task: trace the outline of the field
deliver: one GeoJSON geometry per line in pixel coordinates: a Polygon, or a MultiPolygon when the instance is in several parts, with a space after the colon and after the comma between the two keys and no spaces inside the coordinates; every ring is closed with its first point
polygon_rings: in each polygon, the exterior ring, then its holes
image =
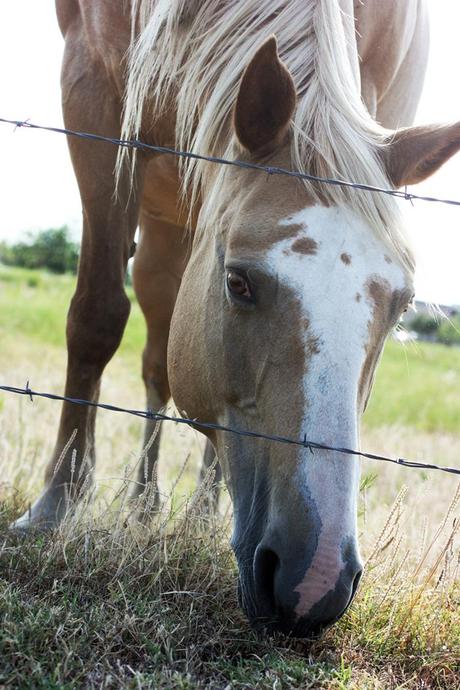
{"type": "MultiPolygon", "coordinates": [[[[262,637],[250,629],[236,602],[236,566],[228,543],[231,509],[225,491],[218,519],[203,515],[205,490],[195,491],[202,441],[194,431],[165,424],[159,477],[165,508],[149,527],[138,523],[127,495],[131,474],[141,454],[142,421],[104,411],[99,414],[97,486],[86,515],[76,512],[56,534],[38,534],[23,538],[8,534],[7,525],[39,493],[44,466],[53,445],[59,413],[59,403],[0,394],[0,688],[75,688],[256,689],[393,690],[405,688],[458,690],[460,686],[460,618],[459,481],[452,475],[419,471],[363,460],[359,521],[366,573],[354,604],[341,621],[317,641],[300,641],[262,637]]],[[[364,419],[362,449],[460,467],[460,349],[424,344],[402,345],[389,341],[379,369],[372,400],[364,419]]],[[[33,389],[61,393],[65,367],[64,324],[73,278],[0,267],[0,384],[23,386],[28,379],[33,389]]],[[[142,318],[133,298],[132,313],[120,351],[107,368],[100,400],[128,407],[145,407],[139,360],[145,334],[142,318]]]]}

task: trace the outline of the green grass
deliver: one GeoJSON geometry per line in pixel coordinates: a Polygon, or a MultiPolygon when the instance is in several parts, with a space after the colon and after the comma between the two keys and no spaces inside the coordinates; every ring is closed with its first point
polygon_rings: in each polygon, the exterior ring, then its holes
{"type": "Polygon", "coordinates": [[[364,423],[373,428],[385,425],[398,424],[426,431],[443,431],[455,433],[460,432],[460,348],[431,343],[421,342],[410,344],[404,347],[396,342],[388,341],[382,360],[377,370],[375,385],[369,405],[364,417],[364,423]]]}
{"type": "MultiPolygon", "coordinates": [[[[0,332],[3,337],[16,337],[18,333],[41,345],[65,347],[65,328],[67,309],[74,291],[75,277],[69,274],[61,275],[29,269],[7,267],[0,264],[0,332]]],[[[145,328],[143,317],[134,296],[133,290],[130,286],[127,290],[131,302],[131,314],[120,350],[120,356],[140,355],[144,346],[145,328]]]]}

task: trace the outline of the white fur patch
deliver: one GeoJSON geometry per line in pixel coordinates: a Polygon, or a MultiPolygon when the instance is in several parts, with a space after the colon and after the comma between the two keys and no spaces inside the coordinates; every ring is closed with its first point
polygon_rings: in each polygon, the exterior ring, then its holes
{"type": "MultiPolygon", "coordinates": [[[[305,347],[312,336],[317,339],[319,353],[311,356],[304,379],[304,414],[301,432],[310,440],[331,445],[357,448],[359,444],[358,415],[358,387],[369,337],[369,323],[373,317],[373,306],[365,287],[370,279],[385,280],[394,291],[405,288],[405,273],[395,258],[391,263],[384,257],[389,253],[383,243],[359,217],[348,210],[314,205],[282,221],[281,225],[299,224],[304,230],[294,239],[284,239],[271,247],[266,258],[269,266],[280,282],[293,290],[301,303],[303,314],[310,324],[305,333],[305,347]],[[312,238],[317,244],[316,254],[298,253],[291,248],[302,237],[312,238]],[[341,254],[348,254],[349,263],[341,258],[341,254]]],[[[295,612],[302,617],[330,590],[334,588],[344,565],[341,553],[344,542],[354,541],[358,553],[356,520],[359,483],[359,461],[354,457],[331,452],[301,450],[305,461],[299,465],[298,486],[315,501],[321,522],[318,546],[311,565],[297,591],[301,596],[295,612]]]]}

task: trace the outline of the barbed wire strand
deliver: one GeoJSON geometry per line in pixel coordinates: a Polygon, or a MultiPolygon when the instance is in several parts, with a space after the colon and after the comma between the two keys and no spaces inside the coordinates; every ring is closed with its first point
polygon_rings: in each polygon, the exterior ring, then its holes
{"type": "Polygon", "coordinates": [[[163,413],[150,410],[142,410],[130,409],[110,404],[68,397],[50,393],[37,392],[31,389],[28,380],[25,388],[0,385],[0,390],[9,393],[26,396],[33,402],[34,398],[39,397],[58,401],[67,402],[71,404],[103,409],[107,411],[123,413],[159,422],[167,421],[190,426],[200,429],[216,430],[234,434],[244,437],[248,437],[307,448],[313,455],[315,450],[325,450],[353,456],[358,456],[366,459],[391,463],[410,468],[428,470],[436,470],[460,476],[460,468],[450,467],[410,460],[399,457],[391,457],[343,447],[338,447],[308,440],[305,435],[303,440],[230,427],[224,425],[187,418],[170,416],[163,413]]]}
{"type": "Polygon", "coordinates": [[[124,140],[92,133],[84,132],[63,128],[39,125],[26,120],[15,120],[0,118],[0,123],[13,125],[17,128],[25,128],[37,130],[42,130],[95,141],[108,143],[121,147],[172,155],[178,157],[205,161],[216,164],[233,166],[258,171],[270,175],[281,175],[328,185],[347,187],[369,192],[385,194],[413,202],[414,200],[441,203],[449,205],[460,206],[460,200],[454,200],[450,199],[419,195],[408,192],[406,188],[402,190],[382,188],[366,184],[332,178],[321,177],[298,171],[276,167],[266,166],[239,160],[230,160],[213,156],[206,156],[191,152],[177,150],[173,148],[148,144],[139,140],[124,140]]]}

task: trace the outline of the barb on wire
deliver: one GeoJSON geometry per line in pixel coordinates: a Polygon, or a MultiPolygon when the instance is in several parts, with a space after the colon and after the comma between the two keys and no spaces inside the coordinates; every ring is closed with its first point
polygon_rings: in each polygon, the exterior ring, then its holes
{"type": "Polygon", "coordinates": [[[357,456],[372,460],[392,463],[411,468],[430,470],[436,470],[460,476],[460,468],[450,467],[410,460],[399,457],[386,456],[343,447],[339,447],[308,440],[304,434],[303,440],[248,430],[234,428],[210,422],[204,422],[197,419],[170,416],[160,412],[154,412],[150,410],[144,410],[130,409],[105,403],[101,403],[30,390],[28,380],[25,388],[16,387],[4,385],[0,385],[0,390],[9,393],[27,396],[32,402],[34,397],[38,397],[65,402],[72,404],[103,409],[109,411],[123,413],[160,422],[169,421],[195,427],[199,429],[217,430],[241,436],[267,440],[273,442],[281,443],[303,447],[309,449],[312,454],[315,449],[326,450],[348,455],[357,456]]]}
{"type": "Polygon", "coordinates": [[[329,185],[353,188],[359,190],[388,195],[413,202],[414,200],[441,203],[460,207],[460,200],[455,200],[414,194],[407,192],[407,188],[404,190],[388,189],[366,184],[332,178],[327,178],[284,168],[266,166],[239,160],[230,160],[213,156],[206,156],[191,152],[177,150],[171,147],[158,146],[146,143],[139,140],[124,140],[92,133],[77,131],[70,129],[39,125],[26,120],[12,120],[0,117],[0,123],[10,124],[18,128],[27,128],[37,130],[42,130],[90,140],[109,143],[115,146],[166,154],[178,157],[205,161],[216,164],[227,165],[264,172],[269,175],[281,175],[329,185]]]}

